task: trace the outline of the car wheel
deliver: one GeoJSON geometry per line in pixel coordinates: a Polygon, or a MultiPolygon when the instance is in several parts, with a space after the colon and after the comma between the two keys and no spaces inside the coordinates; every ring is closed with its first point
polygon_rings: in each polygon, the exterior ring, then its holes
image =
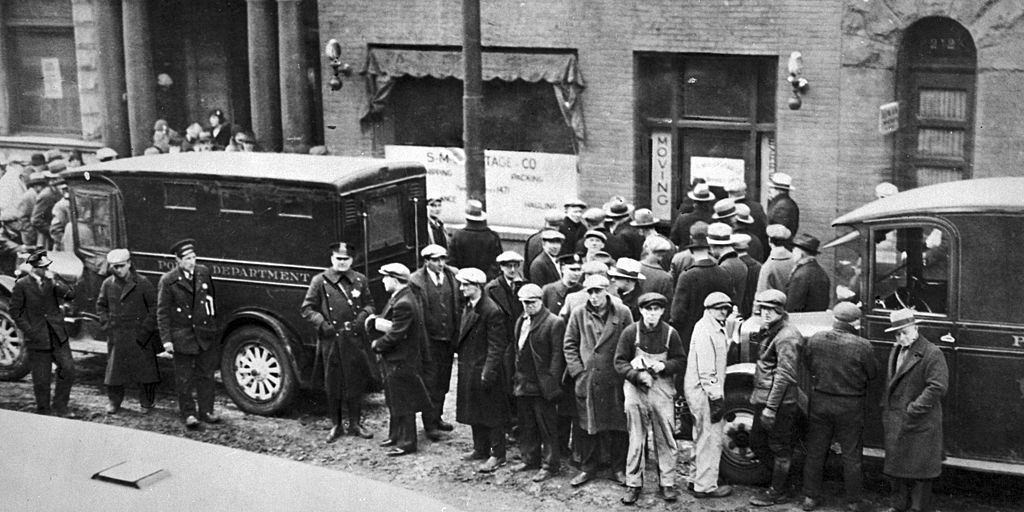
{"type": "Polygon", "coordinates": [[[0,381],[15,381],[19,380],[29,373],[30,369],[28,362],[28,350],[25,345],[25,338],[8,312],[8,305],[5,300],[0,302],[0,381]]]}
{"type": "Polygon", "coordinates": [[[231,332],[226,339],[221,362],[221,376],[228,394],[241,410],[250,413],[264,415],[272,415],[285,410],[296,396],[298,389],[298,385],[288,353],[279,337],[270,330],[255,326],[245,326],[231,332]]]}
{"type": "Polygon", "coordinates": [[[723,443],[723,447],[720,465],[720,476],[729,482],[748,485],[758,485],[766,483],[770,475],[770,469],[767,462],[758,459],[751,448],[750,435],[754,420],[754,408],[749,403],[749,392],[742,390],[733,390],[726,395],[723,443]]]}

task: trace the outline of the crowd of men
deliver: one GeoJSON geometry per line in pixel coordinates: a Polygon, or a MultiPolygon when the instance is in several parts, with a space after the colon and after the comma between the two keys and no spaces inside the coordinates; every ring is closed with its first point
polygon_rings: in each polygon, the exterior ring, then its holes
{"type": "MultiPolygon", "coordinates": [[[[330,267],[313,278],[299,310],[316,330],[331,427],[327,443],[347,434],[369,439],[374,435],[362,424],[362,399],[377,383],[383,388],[390,418],[387,436],[379,443],[390,457],[417,452],[417,412],[427,439],[439,440],[454,430],[443,410],[453,371],[457,366],[454,421],[470,426],[473,449],[463,460],[478,461],[477,471],[490,474],[509,462],[509,442],[518,443],[520,458],[513,471],[533,471],[532,481],[542,482],[560,473],[563,459],[579,470],[568,482],[575,488],[603,475],[627,487],[621,502],[634,505],[640,497],[648,455],[656,461],[658,493],[665,501],[677,501],[677,435],[692,436],[695,449],[690,491],[697,498],[727,497],[732,491],[717,475],[727,415],[725,400],[726,358],[743,319],[756,318],[758,328],[749,337],[758,354],[750,403],[756,412],[750,441],[756,457],[772,467],[769,487],[751,499],[753,506],[773,506],[791,498],[794,446],[806,438],[802,509],[814,510],[822,499],[821,480],[824,460],[834,440],[841,446],[847,502],[852,511],[861,505],[861,459],[867,387],[880,373],[868,342],[856,335],[861,309],[848,300],[831,304],[828,276],[816,261],[819,239],[799,231],[799,214],[788,175],[771,175],[768,210],[746,197],[742,182],[725,186],[728,197],[717,199],[706,183],[696,183],[668,238],[658,233],[655,215],[615,197],[600,209],[573,199],[525,244],[525,255],[504,250],[479,201],[467,202],[465,227],[449,234],[439,217],[439,199],[428,200],[429,245],[422,249],[423,266],[413,271],[399,262],[379,268],[389,300],[377,314],[364,275],[352,269],[353,249],[343,241],[329,246],[330,267]],[[805,339],[789,320],[791,311],[825,311],[831,305],[834,328],[805,339]],[[681,423],[675,410],[683,399],[692,417],[681,423]]],[[[208,268],[196,264],[196,242],[184,239],[171,248],[178,265],[162,276],[156,289],[132,270],[128,250],[118,249],[106,255],[113,272],[102,285],[97,307],[112,344],[106,379],[109,414],[117,414],[127,384],[138,384],[143,411],[153,408],[156,353],[173,347],[179,411],[186,428],[220,421],[213,408],[213,378],[219,347],[213,283],[208,268]]],[[[883,410],[887,457],[884,471],[897,482],[896,511],[927,509],[930,485],[941,469],[941,402],[949,378],[941,353],[917,332],[914,312],[900,309],[890,318],[897,342],[887,363],[883,410]]],[[[10,312],[27,337],[38,408],[50,410],[50,364],[58,365],[53,411],[65,415],[74,369],[58,304],[74,291],[49,271],[45,250],[28,258],[32,270],[16,282],[10,312]]]]}

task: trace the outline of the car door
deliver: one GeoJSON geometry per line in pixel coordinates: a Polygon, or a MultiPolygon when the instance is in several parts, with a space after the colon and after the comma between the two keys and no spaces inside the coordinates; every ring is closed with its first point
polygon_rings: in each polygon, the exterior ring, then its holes
{"type": "Polygon", "coordinates": [[[76,313],[95,313],[95,302],[101,282],[107,274],[106,254],[112,249],[125,246],[124,217],[122,207],[123,201],[119,190],[111,181],[94,176],[90,181],[69,183],[74,246],[74,252],[83,263],[83,271],[78,283],[74,303],[76,313]]]}

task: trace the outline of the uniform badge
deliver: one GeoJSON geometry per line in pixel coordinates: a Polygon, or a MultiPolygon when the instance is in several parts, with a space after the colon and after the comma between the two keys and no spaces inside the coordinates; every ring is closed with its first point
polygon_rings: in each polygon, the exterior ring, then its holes
{"type": "Polygon", "coordinates": [[[359,290],[357,289],[353,289],[351,293],[352,297],[357,298],[359,298],[361,294],[359,290]]]}
{"type": "Polygon", "coordinates": [[[205,283],[202,283],[201,287],[204,291],[205,290],[208,288],[208,285],[205,283]]]}

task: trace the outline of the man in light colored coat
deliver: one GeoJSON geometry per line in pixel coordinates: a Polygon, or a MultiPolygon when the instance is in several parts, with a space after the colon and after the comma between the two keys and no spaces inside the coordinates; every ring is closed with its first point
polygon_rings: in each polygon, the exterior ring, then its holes
{"type": "Polygon", "coordinates": [[[767,232],[770,250],[768,260],[763,264],[759,276],[756,291],[756,295],[768,289],[773,289],[785,292],[791,275],[797,261],[786,246],[792,235],[788,228],[779,224],[774,224],[767,227],[767,232]]]}

